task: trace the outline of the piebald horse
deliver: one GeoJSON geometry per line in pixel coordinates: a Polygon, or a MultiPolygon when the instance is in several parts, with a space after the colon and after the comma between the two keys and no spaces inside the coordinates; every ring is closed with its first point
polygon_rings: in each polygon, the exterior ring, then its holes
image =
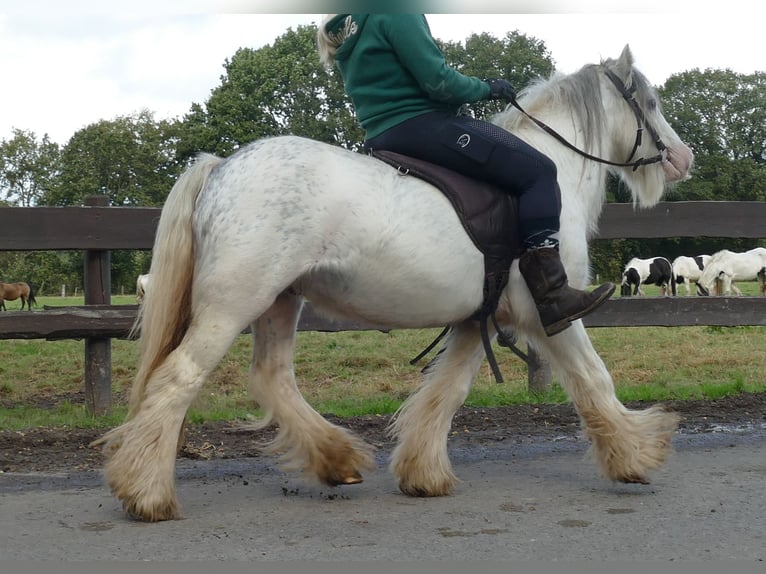
{"type": "Polygon", "coordinates": [[[675,276],[670,261],[664,257],[645,258],[633,258],[627,263],[622,273],[621,288],[621,296],[646,295],[641,285],[654,285],[660,287],[662,295],[677,295],[675,276]]]}
{"type": "MultiPolygon", "coordinates": [[[[176,450],[187,410],[212,371],[244,328],[252,327],[254,350],[248,392],[265,414],[260,424],[279,426],[270,450],[281,455],[287,469],[300,469],[327,485],[361,483],[363,471],[375,468],[371,447],[348,430],[326,420],[304,400],[295,381],[294,354],[296,328],[305,298],[324,314],[401,329],[452,326],[418,388],[397,411],[390,428],[397,441],[389,465],[402,493],[414,496],[447,496],[458,483],[448,456],[447,441],[454,414],[463,403],[485,356],[478,323],[471,318],[483,301],[484,261],[444,195],[426,182],[400,172],[375,158],[301,137],[287,136],[257,140],[225,159],[204,154],[177,181],[164,204],[155,239],[150,275],[163,289],[149,289],[139,310],[141,356],[126,421],[95,442],[105,447],[105,480],[128,514],[152,522],[180,516],[175,487],[176,450]],[[221,299],[220,285],[238,285],[239,296],[221,299]]],[[[584,288],[589,282],[588,241],[596,231],[609,171],[621,177],[641,206],[656,205],[668,185],[688,178],[694,155],[663,117],[656,90],[637,68],[627,45],[619,57],[588,65],[569,75],[557,74],[528,88],[517,101],[522,108],[589,156],[571,149],[516,109],[509,107],[492,120],[519,135],[556,161],[562,197],[560,250],[572,285],[584,288]]],[[[497,309],[498,325],[525,336],[550,363],[576,409],[600,470],[609,480],[648,484],[650,471],[659,468],[668,457],[679,417],[658,405],[642,410],[629,410],[616,398],[612,378],[579,319],[568,330],[546,338],[533,301],[515,260],[497,309]]]]}
{"type": "Polygon", "coordinates": [[[672,263],[672,271],[675,277],[676,284],[683,284],[687,295],[691,293],[690,283],[696,284],[698,294],[703,294],[699,286],[699,280],[706,264],[710,259],[711,255],[700,255],[692,257],[683,255],[675,258],[672,263]]]}

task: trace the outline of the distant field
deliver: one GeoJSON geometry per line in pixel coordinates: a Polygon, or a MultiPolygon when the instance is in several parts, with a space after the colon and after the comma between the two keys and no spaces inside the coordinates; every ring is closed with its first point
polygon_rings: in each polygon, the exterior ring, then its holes
{"type": "MultiPolygon", "coordinates": [[[[766,391],[763,367],[766,362],[766,327],[634,327],[588,329],[593,344],[612,373],[618,395],[623,401],[636,399],[657,400],[712,397],[744,391],[757,392],[766,391]]],[[[367,413],[391,413],[419,382],[421,365],[411,366],[408,361],[428,345],[440,329],[381,332],[298,333],[295,370],[298,382],[307,400],[321,412],[343,416],[367,413]]],[[[7,340],[0,345],[0,428],[24,428],[41,425],[109,426],[124,415],[125,394],[135,373],[138,347],[136,341],[112,340],[112,371],[115,411],[112,416],[94,420],[85,415],[82,398],[84,347],[82,341],[7,340]]],[[[240,336],[199,395],[191,413],[192,421],[243,418],[256,410],[246,394],[247,371],[251,353],[250,336],[240,336]]],[[[567,399],[555,383],[551,391],[542,396],[526,393],[527,367],[507,349],[496,347],[495,351],[507,383],[496,385],[485,362],[476,380],[468,404],[491,406],[523,402],[563,401],[567,399]]],[[[38,297],[39,310],[44,306],[83,305],[82,297],[38,297]]],[[[739,284],[745,295],[757,295],[759,286],[755,282],[739,284]]],[[[112,304],[134,304],[133,295],[112,296],[112,304]]],[[[656,296],[659,290],[649,286],[647,296],[656,296]]],[[[10,310],[18,310],[19,301],[8,303],[10,310]]]]}

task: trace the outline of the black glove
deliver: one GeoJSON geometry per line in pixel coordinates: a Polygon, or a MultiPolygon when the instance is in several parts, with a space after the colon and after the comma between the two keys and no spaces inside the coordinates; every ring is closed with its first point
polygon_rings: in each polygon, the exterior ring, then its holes
{"type": "Polygon", "coordinates": [[[511,83],[503,79],[487,79],[486,82],[489,85],[490,89],[489,95],[487,99],[492,100],[503,100],[509,102],[515,101],[516,97],[516,93],[511,83]]]}

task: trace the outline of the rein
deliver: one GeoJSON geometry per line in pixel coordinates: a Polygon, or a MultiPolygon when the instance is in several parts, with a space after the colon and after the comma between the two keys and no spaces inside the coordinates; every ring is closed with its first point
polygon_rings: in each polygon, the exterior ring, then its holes
{"type": "Polygon", "coordinates": [[[616,162],[595,156],[578,148],[572,144],[552,128],[540,120],[527,113],[520,105],[514,96],[509,103],[516,108],[525,116],[565,146],[586,158],[601,163],[621,167],[632,167],[635,172],[640,166],[653,164],[664,160],[666,147],[656,130],[647,122],[644,114],[634,96],[635,86],[628,89],[620,79],[610,70],[605,70],[605,74],[609,78],[623,98],[628,104],[633,112],[637,122],[636,140],[626,162],[616,162]],[[648,131],[659,153],[649,158],[639,158],[635,161],[631,161],[642,142],[642,137],[644,129],[648,131]]]}

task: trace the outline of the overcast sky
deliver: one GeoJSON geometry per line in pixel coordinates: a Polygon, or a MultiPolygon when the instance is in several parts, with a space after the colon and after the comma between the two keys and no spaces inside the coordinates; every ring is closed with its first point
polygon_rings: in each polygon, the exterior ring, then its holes
{"type": "MultiPolygon", "coordinates": [[[[204,103],[224,72],[223,63],[241,47],[257,48],[270,43],[291,27],[320,22],[321,14],[270,14],[248,12],[247,7],[257,5],[251,0],[220,0],[214,5],[205,0],[135,0],[131,2],[83,0],[0,0],[0,139],[10,139],[12,128],[32,131],[40,138],[46,133],[55,141],[64,145],[76,131],[92,123],[150,109],[157,119],[181,117],[193,102],[204,103]]],[[[443,40],[462,41],[472,33],[488,32],[500,38],[514,29],[544,41],[560,71],[575,72],[582,65],[618,55],[626,43],[631,46],[639,67],[652,82],[660,86],[671,74],[694,69],[729,68],[742,74],[765,70],[762,23],[750,4],[736,0],[717,4],[727,10],[720,14],[704,4],[677,0],[669,6],[655,2],[652,12],[627,14],[610,8],[610,13],[579,12],[536,14],[428,14],[433,35],[443,40]]],[[[538,0],[536,7],[550,5],[550,0],[538,0]]],[[[274,0],[256,6],[273,6],[274,0]]],[[[277,4],[286,7],[290,2],[283,0],[277,4]]],[[[615,0],[607,6],[621,5],[615,0]]]]}

